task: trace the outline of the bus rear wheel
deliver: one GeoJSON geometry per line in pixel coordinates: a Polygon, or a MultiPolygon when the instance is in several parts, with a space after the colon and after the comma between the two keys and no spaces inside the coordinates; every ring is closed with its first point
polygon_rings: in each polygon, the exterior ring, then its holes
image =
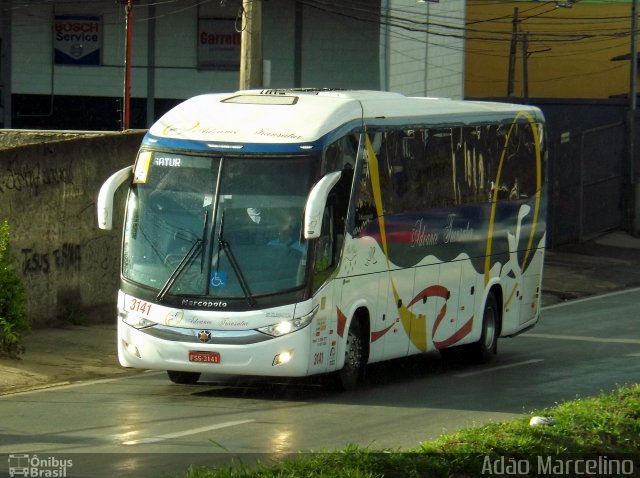
{"type": "Polygon", "coordinates": [[[482,330],[480,340],[468,346],[468,357],[472,362],[481,364],[490,362],[497,353],[498,329],[498,303],[493,293],[489,293],[484,308],[482,324],[482,330]]]}
{"type": "Polygon", "coordinates": [[[170,371],[172,370],[166,372],[168,376],[171,381],[176,384],[187,385],[192,385],[197,383],[201,375],[202,374],[194,372],[170,371]]]}

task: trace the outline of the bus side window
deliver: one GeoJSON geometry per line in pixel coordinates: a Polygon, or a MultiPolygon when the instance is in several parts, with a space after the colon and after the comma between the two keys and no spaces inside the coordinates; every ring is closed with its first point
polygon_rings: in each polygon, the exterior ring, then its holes
{"type": "Polygon", "coordinates": [[[358,141],[358,136],[353,134],[343,137],[331,144],[324,153],[324,157],[322,174],[326,174],[330,172],[354,168],[358,141]]]}
{"type": "Polygon", "coordinates": [[[316,291],[325,283],[335,269],[337,263],[336,258],[336,252],[335,229],[333,209],[331,202],[324,209],[323,220],[321,228],[321,234],[316,243],[315,254],[313,290],[316,291]]]}

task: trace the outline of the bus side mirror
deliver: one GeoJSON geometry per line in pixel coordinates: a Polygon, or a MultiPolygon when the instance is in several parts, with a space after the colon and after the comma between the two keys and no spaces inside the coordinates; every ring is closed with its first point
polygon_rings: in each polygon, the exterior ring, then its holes
{"type": "Polygon", "coordinates": [[[105,230],[111,230],[113,225],[113,203],[115,192],[131,175],[133,166],[128,166],[110,176],[104,183],[100,189],[97,201],[97,208],[98,228],[105,230]]]}
{"type": "Polygon", "coordinates": [[[318,181],[312,189],[306,202],[304,224],[304,235],[305,239],[316,239],[320,237],[323,215],[329,193],[341,177],[342,172],[338,171],[326,175],[318,181]]]}

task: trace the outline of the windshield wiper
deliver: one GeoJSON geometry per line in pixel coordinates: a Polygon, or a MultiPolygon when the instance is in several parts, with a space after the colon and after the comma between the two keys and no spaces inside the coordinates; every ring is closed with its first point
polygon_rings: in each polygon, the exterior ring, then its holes
{"type": "MultiPolygon", "coordinates": [[[[197,254],[203,251],[204,236],[206,231],[206,227],[209,213],[206,210],[204,220],[204,228],[201,238],[197,238],[165,283],[159,292],[156,298],[158,302],[162,302],[164,298],[178,278],[197,254]]],[[[200,268],[202,274],[203,267],[202,258],[201,261],[200,268]]]]}
{"type": "MultiPolygon", "coordinates": [[[[257,307],[257,303],[253,297],[245,277],[232,251],[229,243],[224,238],[223,232],[224,226],[224,210],[222,211],[220,222],[220,227],[218,239],[218,250],[222,249],[226,254],[243,291],[248,303],[252,307],[257,307]]],[[[220,262],[218,259],[218,267],[220,262]]]]}
{"type": "Polygon", "coordinates": [[[203,243],[202,239],[197,239],[193,244],[187,253],[170,276],[161,289],[156,298],[158,302],[162,302],[164,298],[171,288],[179,276],[190,262],[195,255],[202,249],[202,245],[203,243]]]}

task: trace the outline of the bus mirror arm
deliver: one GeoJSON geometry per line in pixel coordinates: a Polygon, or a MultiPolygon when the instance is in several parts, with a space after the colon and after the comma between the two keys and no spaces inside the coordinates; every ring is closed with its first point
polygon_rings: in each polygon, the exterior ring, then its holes
{"type": "Polygon", "coordinates": [[[115,192],[131,175],[133,166],[129,166],[118,171],[109,177],[104,183],[100,189],[97,201],[97,208],[98,228],[105,230],[111,230],[113,225],[113,204],[115,192]]]}
{"type": "Polygon", "coordinates": [[[304,224],[304,235],[305,239],[315,239],[320,237],[323,215],[329,193],[341,177],[342,171],[329,173],[319,180],[312,189],[306,202],[304,224]]]}

